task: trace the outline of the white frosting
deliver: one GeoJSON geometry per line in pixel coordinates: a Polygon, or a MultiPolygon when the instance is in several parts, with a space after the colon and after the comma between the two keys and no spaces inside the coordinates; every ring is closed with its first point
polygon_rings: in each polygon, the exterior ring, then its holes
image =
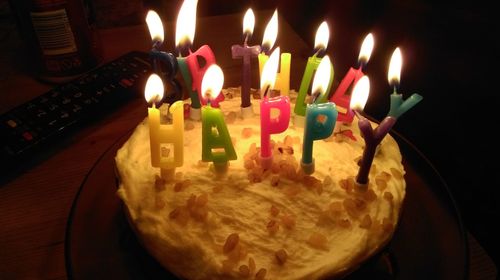
{"type": "MultiPolygon", "coordinates": [[[[186,127],[194,125],[193,129],[185,129],[184,165],[175,171],[179,173],[175,182],[167,182],[164,188],[155,186],[155,178],[161,172],[150,165],[149,134],[147,119],[138,125],[134,133],[117,153],[116,162],[121,182],[118,193],[125,203],[131,223],[144,246],[165,268],[182,278],[191,279],[240,279],[239,266],[249,264],[249,258],[255,259],[256,269],[253,274],[263,267],[267,270],[266,279],[316,279],[344,274],[380,249],[391,237],[398,219],[405,192],[405,181],[397,173],[404,174],[401,158],[397,144],[391,136],[386,136],[373,163],[377,169],[370,174],[370,187],[378,197],[372,202],[366,202],[367,206],[359,217],[351,217],[343,207],[340,217],[324,222],[319,222],[331,203],[337,201],[342,203],[347,198],[365,198],[366,192],[349,193],[340,186],[340,180],[355,176],[358,170],[355,159],[361,156],[364,144],[354,123],[351,128],[358,141],[353,141],[344,137],[343,142],[332,139],[315,141],[313,152],[316,164],[313,176],[323,182],[328,175],[332,179],[330,184],[321,184],[324,190],[319,193],[301,183],[281,177],[278,186],[271,186],[271,178],[277,174],[271,174],[260,182],[251,183],[248,178],[248,170],[244,168],[244,156],[253,142],[260,147],[259,101],[253,100],[254,118],[244,120],[240,118],[239,98],[227,99],[220,106],[226,116],[238,114],[234,122],[229,121],[228,126],[239,160],[231,161],[226,175],[217,176],[209,166],[200,164],[201,154],[201,123],[186,120],[186,127]],[[204,193],[208,194],[208,202],[205,207],[209,214],[203,222],[190,217],[184,226],[169,216],[174,209],[184,206],[191,195],[199,196],[204,193]],[[223,269],[223,261],[229,258],[222,250],[227,237],[233,233],[237,233],[242,248],[246,249],[247,254],[239,259],[229,272],[223,269]],[[325,249],[317,249],[307,242],[314,232],[326,237],[325,249]],[[375,176],[384,172],[392,175],[383,191],[377,188],[375,176]],[[295,217],[295,226],[291,229],[284,226],[280,219],[286,214],[295,217]],[[288,256],[285,264],[279,264],[274,253],[283,248],[288,256]],[[360,227],[361,220],[367,214],[371,215],[372,225],[368,230],[360,227]],[[278,232],[271,234],[267,226],[271,220],[276,220],[279,226],[278,232]],[[175,184],[189,179],[190,185],[179,191],[174,191],[175,184]],[[242,130],[252,128],[251,138],[243,138],[242,130]],[[270,211],[272,204],[281,211],[275,218],[270,211]],[[340,224],[339,219],[348,219],[352,225],[344,227],[340,224]],[[384,219],[389,226],[380,226],[384,219]],[[296,195],[290,194],[298,190],[296,195]]],[[[302,140],[303,129],[293,127],[293,121],[286,132],[271,136],[274,141],[284,141],[286,134],[302,140]]],[[[301,143],[293,143],[294,156],[300,164],[301,143]]]]}

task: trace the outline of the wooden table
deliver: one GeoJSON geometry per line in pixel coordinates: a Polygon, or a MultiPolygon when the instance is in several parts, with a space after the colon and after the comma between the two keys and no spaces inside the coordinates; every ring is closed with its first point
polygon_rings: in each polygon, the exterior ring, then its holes
{"type": "MultiPolygon", "coordinates": [[[[86,175],[99,157],[121,136],[135,126],[146,114],[146,108],[139,105],[143,103],[142,98],[137,98],[114,111],[91,123],[59,142],[59,147],[44,160],[25,168],[22,173],[11,176],[1,175],[9,179],[1,181],[0,190],[0,279],[65,279],[67,275],[65,270],[64,247],[67,218],[74,198],[86,175]]],[[[225,87],[240,85],[241,61],[231,59],[230,45],[242,43],[241,28],[242,14],[198,19],[195,46],[207,44],[214,50],[218,63],[225,72],[225,87]]],[[[22,54],[19,47],[21,43],[15,34],[10,34],[8,44],[1,47],[0,62],[1,75],[0,86],[0,114],[49,90],[52,86],[38,81],[28,74],[25,68],[20,67],[17,60],[22,54]]],[[[151,45],[149,35],[145,26],[132,26],[99,31],[103,42],[104,59],[108,61],[131,50],[147,51],[151,45]]],[[[291,88],[298,88],[307,57],[312,53],[312,42],[305,43],[284,20],[280,20],[280,32],[278,43],[282,49],[293,54],[291,76],[291,88]]],[[[496,270],[478,244],[472,242],[471,278],[494,279],[496,270]]],[[[166,24],[166,49],[173,50],[174,30],[172,24],[166,24]]],[[[263,34],[263,25],[257,25],[252,43],[259,44],[263,34]]],[[[267,21],[271,12],[256,13],[260,23],[267,21]]],[[[252,81],[254,86],[258,85],[256,71],[252,81]]]]}

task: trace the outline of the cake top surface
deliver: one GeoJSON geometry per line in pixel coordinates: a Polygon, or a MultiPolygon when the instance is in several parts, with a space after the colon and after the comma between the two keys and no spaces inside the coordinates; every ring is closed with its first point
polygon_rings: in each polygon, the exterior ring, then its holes
{"type": "Polygon", "coordinates": [[[159,177],[159,169],[151,166],[148,123],[147,119],[138,126],[130,138],[118,152],[116,158],[117,167],[121,181],[118,194],[123,200],[132,225],[143,244],[160,263],[176,275],[188,279],[236,279],[240,278],[275,279],[313,279],[343,275],[384,246],[392,236],[405,195],[404,171],[398,146],[391,136],[385,137],[375,157],[370,174],[370,184],[365,188],[358,186],[354,181],[364,144],[355,122],[350,126],[336,124],[342,127],[328,139],[315,141],[313,152],[316,168],[313,175],[305,175],[300,169],[303,129],[292,124],[283,134],[272,135],[273,147],[273,165],[268,171],[260,168],[258,155],[260,140],[259,101],[253,100],[254,117],[242,119],[240,115],[240,103],[234,90],[225,90],[226,100],[220,105],[239,159],[230,162],[227,173],[221,175],[214,171],[212,164],[201,162],[201,122],[185,120],[184,165],[176,169],[174,180],[166,182],[159,177]],[[352,138],[343,130],[352,130],[352,138]]]}

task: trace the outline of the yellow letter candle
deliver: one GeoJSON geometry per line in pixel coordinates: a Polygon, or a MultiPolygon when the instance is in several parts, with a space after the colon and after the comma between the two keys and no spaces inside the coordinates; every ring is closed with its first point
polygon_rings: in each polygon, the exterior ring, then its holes
{"type": "Polygon", "coordinates": [[[221,110],[217,108],[213,108],[210,104],[211,101],[216,99],[217,95],[221,92],[224,78],[221,68],[217,64],[213,64],[208,67],[203,78],[201,86],[203,95],[207,105],[202,107],[202,161],[212,161],[217,172],[225,172],[227,169],[227,162],[230,160],[236,160],[237,156],[231,140],[230,135],[224,120],[224,116],[221,110]]]}
{"type": "Polygon", "coordinates": [[[160,111],[157,107],[163,96],[164,88],[161,78],[157,74],[152,74],[147,81],[145,89],[145,99],[152,104],[148,109],[148,121],[150,132],[150,141],[151,161],[152,167],[160,167],[162,179],[171,179],[175,171],[175,167],[180,167],[183,163],[184,118],[183,101],[177,101],[171,105],[169,109],[172,116],[172,125],[161,124],[160,115],[160,111]]]}
{"type": "MultiPolygon", "coordinates": [[[[264,33],[263,40],[261,48],[262,52],[258,55],[259,65],[259,69],[260,77],[262,80],[262,74],[263,68],[266,62],[269,58],[269,54],[276,40],[277,35],[278,31],[278,14],[276,9],[271,19],[267,25],[264,33]]],[[[290,53],[282,53],[281,55],[280,70],[276,77],[275,89],[280,91],[280,95],[289,96],[290,73],[291,55],[290,53]]]]}

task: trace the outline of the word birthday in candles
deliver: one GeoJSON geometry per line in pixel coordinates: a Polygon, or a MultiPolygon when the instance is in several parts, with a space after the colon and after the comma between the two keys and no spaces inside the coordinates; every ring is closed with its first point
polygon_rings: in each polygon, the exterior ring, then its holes
{"type": "Polygon", "coordinates": [[[173,103],[174,101],[182,99],[180,85],[175,78],[176,72],[177,74],[178,65],[177,61],[172,53],[169,53],[159,50],[164,40],[164,29],[159,15],[154,11],[151,10],[147,12],[146,20],[151,37],[153,42],[153,46],[150,52],[154,72],[163,77],[166,82],[168,95],[167,93],[166,100],[167,103],[173,103]]]}
{"type": "MultiPolygon", "coordinates": [[[[259,71],[262,80],[262,74],[264,65],[269,58],[269,54],[276,40],[278,32],[278,13],[276,9],[274,14],[268,23],[264,32],[263,39],[261,47],[261,52],[258,56],[259,64],[259,71]]],[[[290,74],[291,54],[289,53],[282,53],[281,56],[280,70],[277,74],[274,88],[280,91],[280,95],[289,95],[290,74]]]]}
{"type": "Polygon", "coordinates": [[[160,167],[162,178],[169,180],[173,178],[175,168],[183,165],[184,129],[184,124],[183,101],[177,101],[172,104],[169,109],[172,116],[172,124],[161,124],[161,116],[159,106],[160,102],[163,97],[164,87],[161,78],[155,74],[151,74],[147,81],[145,88],[145,99],[151,105],[148,109],[148,120],[150,136],[151,163],[153,167],[160,167]]]}
{"type": "Polygon", "coordinates": [[[391,99],[391,105],[389,113],[375,129],[372,128],[370,121],[360,114],[368,97],[369,91],[369,80],[367,76],[360,79],[354,88],[350,107],[354,110],[359,119],[358,124],[361,134],[365,141],[365,146],[358,173],[356,177],[356,182],[361,185],[367,185],[369,180],[368,176],[376,152],[376,148],[394,125],[399,117],[414,106],[424,98],[418,94],[412,94],[411,97],[404,101],[401,94],[397,94],[397,88],[399,84],[402,59],[400,50],[397,47],[391,58],[388,74],[389,83],[394,89],[391,99]]]}
{"type": "Polygon", "coordinates": [[[202,82],[201,88],[203,93],[202,98],[205,105],[202,109],[201,115],[202,121],[202,161],[212,161],[216,172],[221,173],[227,170],[228,160],[237,160],[237,155],[233,146],[230,135],[225,122],[223,112],[218,108],[211,107],[211,102],[217,98],[221,91],[224,80],[224,76],[220,67],[213,63],[205,72],[202,82]]]}
{"type": "Polygon", "coordinates": [[[351,86],[356,84],[364,75],[362,69],[367,63],[371,55],[373,49],[374,43],[373,35],[370,32],[363,41],[360,51],[358,59],[358,69],[351,67],[348,71],[331,97],[330,100],[336,104],[339,109],[346,110],[344,111],[340,111],[338,117],[338,121],[348,124],[352,123],[354,115],[353,111],[350,107],[351,94],[349,94],[348,90],[351,86]]]}
{"type": "Polygon", "coordinates": [[[313,97],[309,105],[308,103],[306,110],[304,135],[303,140],[303,145],[301,163],[301,167],[305,174],[312,174],[315,169],[315,164],[313,156],[313,144],[315,140],[325,139],[333,133],[337,118],[337,111],[333,102],[319,103],[328,91],[327,90],[332,81],[332,66],[328,54],[322,58],[317,70],[314,78],[311,97],[313,97]]]}
{"type": "Polygon", "coordinates": [[[270,90],[274,88],[275,84],[280,52],[280,48],[278,46],[273,52],[263,68],[261,80],[261,101],[260,106],[261,128],[261,152],[260,156],[261,160],[261,166],[265,169],[269,169],[272,164],[272,151],[270,143],[270,138],[271,134],[275,134],[283,132],[288,128],[290,117],[290,100],[288,96],[279,96],[271,98],[268,97],[270,90]],[[271,114],[273,108],[278,111],[279,115],[273,117],[271,114]]]}
{"type": "Polygon", "coordinates": [[[231,49],[232,57],[234,59],[239,58],[243,59],[242,73],[241,92],[241,110],[243,118],[253,116],[253,111],[250,97],[251,79],[251,59],[257,57],[261,50],[260,46],[248,46],[248,41],[251,37],[253,32],[255,21],[255,17],[252,9],[248,9],[244,17],[243,24],[243,31],[244,41],[243,45],[233,45],[231,49]]]}
{"type": "MultiPolygon", "coordinates": [[[[306,111],[306,97],[309,91],[314,72],[317,70],[319,65],[322,60],[321,57],[323,57],[326,52],[329,40],[329,30],[327,22],[321,23],[316,32],[314,53],[313,56],[309,57],[307,63],[300,86],[294,109],[295,117],[294,116],[295,125],[299,126],[303,126],[304,118],[306,111]]],[[[330,62],[331,69],[329,70],[330,76],[329,83],[325,89],[327,93],[330,92],[330,88],[332,84],[334,75],[333,65],[330,62]]],[[[327,99],[327,95],[323,93],[317,103],[324,103],[327,99]]]]}

